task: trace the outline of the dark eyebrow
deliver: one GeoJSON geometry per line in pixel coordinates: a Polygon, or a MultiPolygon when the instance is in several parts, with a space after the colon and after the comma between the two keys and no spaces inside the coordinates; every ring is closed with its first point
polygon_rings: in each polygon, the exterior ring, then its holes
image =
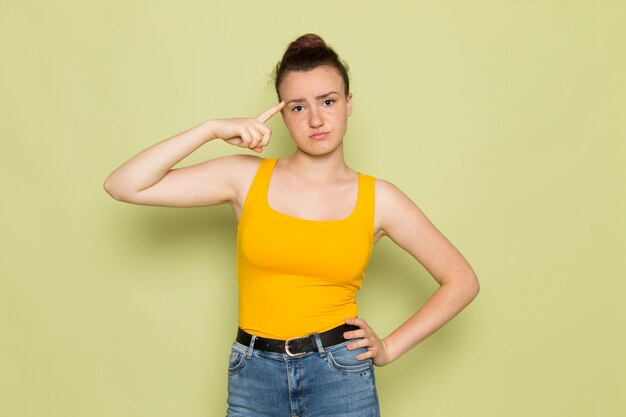
{"type": "MultiPolygon", "coordinates": [[[[330,92],[316,97],[316,100],[320,100],[325,98],[333,94],[339,94],[339,93],[332,91],[330,92]]],[[[294,103],[301,103],[307,101],[303,98],[298,98],[300,99],[293,99],[288,101],[285,105],[287,105],[293,102],[294,103]]]]}

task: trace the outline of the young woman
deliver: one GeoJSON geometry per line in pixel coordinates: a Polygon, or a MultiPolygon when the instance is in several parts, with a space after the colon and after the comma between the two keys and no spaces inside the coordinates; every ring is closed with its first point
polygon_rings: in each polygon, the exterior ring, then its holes
{"type": "Polygon", "coordinates": [[[476,275],[466,260],[407,196],[391,183],[350,169],[344,161],[343,141],[352,107],[347,69],[334,51],[317,35],[307,34],[291,43],[276,68],[276,87],[279,103],[255,118],[209,120],[149,147],[116,169],[105,181],[105,190],[117,200],[138,204],[178,207],[205,206],[230,203],[238,222],[239,329],[232,346],[228,371],[228,416],[379,416],[379,409],[373,366],[384,366],[401,356],[458,314],[477,295],[479,288],[476,275]],[[427,302],[392,333],[382,338],[358,315],[355,296],[361,284],[374,244],[386,235],[420,262],[441,285],[427,302]],[[264,124],[279,111],[298,149],[291,155],[280,159],[241,154],[228,156],[173,170],[173,166],[204,144],[218,138],[230,144],[261,153],[271,140],[271,130],[264,124]]]}

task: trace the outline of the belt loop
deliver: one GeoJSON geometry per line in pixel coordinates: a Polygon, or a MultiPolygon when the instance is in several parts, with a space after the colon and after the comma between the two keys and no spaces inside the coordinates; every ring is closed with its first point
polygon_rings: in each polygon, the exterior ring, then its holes
{"type": "Polygon", "coordinates": [[[320,357],[325,357],[326,355],[326,353],[322,345],[321,340],[321,339],[318,333],[313,333],[309,336],[312,337],[313,337],[317,346],[317,349],[320,355],[320,357]]]}
{"type": "Polygon", "coordinates": [[[257,336],[253,334],[251,338],[251,341],[246,352],[246,358],[249,359],[252,357],[252,354],[255,342],[257,338],[257,336]]]}

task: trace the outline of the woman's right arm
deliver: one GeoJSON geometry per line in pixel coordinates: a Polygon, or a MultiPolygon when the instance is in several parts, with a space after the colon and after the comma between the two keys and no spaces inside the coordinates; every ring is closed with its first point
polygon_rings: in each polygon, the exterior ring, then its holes
{"type": "Polygon", "coordinates": [[[234,201],[236,194],[236,182],[237,164],[249,159],[249,156],[235,155],[218,158],[187,167],[172,169],[179,162],[208,141],[220,138],[233,145],[261,152],[269,142],[271,135],[271,130],[263,124],[283,108],[285,104],[281,102],[254,119],[231,119],[209,120],[183,132],[153,145],[136,155],[112,172],[104,182],[104,188],[114,199],[135,204],[181,207],[205,206],[234,201]]]}

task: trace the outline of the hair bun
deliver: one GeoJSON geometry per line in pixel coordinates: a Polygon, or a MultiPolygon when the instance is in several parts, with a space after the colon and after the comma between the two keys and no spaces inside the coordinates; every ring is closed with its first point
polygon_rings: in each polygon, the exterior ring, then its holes
{"type": "Polygon", "coordinates": [[[310,33],[301,36],[294,41],[289,45],[288,50],[294,50],[310,48],[327,48],[325,41],[319,36],[315,34],[310,33]]]}

